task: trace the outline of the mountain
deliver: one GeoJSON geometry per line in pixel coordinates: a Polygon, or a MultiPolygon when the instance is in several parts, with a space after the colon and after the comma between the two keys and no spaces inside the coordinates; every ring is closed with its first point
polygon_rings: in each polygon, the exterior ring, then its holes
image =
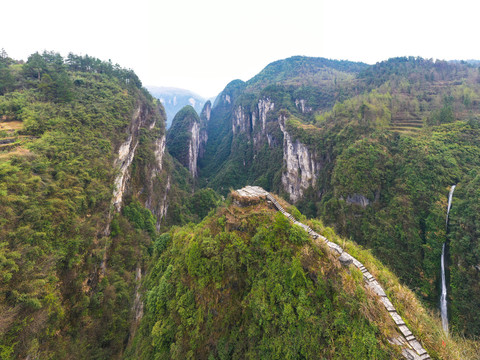
{"type": "Polygon", "coordinates": [[[479,174],[480,98],[479,71],[476,65],[465,62],[457,63],[411,57],[395,58],[369,66],[364,64],[314,58],[294,57],[270,64],[258,75],[246,82],[236,80],[227,85],[214,104],[207,127],[208,139],[204,156],[198,160],[198,184],[205,184],[223,194],[248,184],[261,186],[292,201],[310,217],[320,217],[340,233],[369,248],[424,300],[432,309],[436,309],[440,295],[440,261],[442,246],[446,241],[449,257],[449,315],[452,328],[469,336],[480,335],[480,321],[474,314],[480,303],[480,280],[477,229],[470,214],[476,213],[474,202],[467,201],[466,188],[470,189],[470,200],[479,194],[472,190],[479,174]],[[459,184],[452,207],[461,206],[464,212],[453,211],[449,229],[445,227],[447,195],[452,184],[459,184]]]}
{"type": "Polygon", "coordinates": [[[207,115],[211,105],[209,100],[202,110],[202,117],[199,117],[197,113],[193,107],[188,105],[181,109],[175,116],[173,120],[172,125],[168,132],[167,141],[167,146],[170,154],[180,162],[184,166],[189,169],[191,175],[195,178],[197,175],[197,161],[199,157],[203,152],[203,149],[207,141],[206,130],[207,115]]]}
{"type": "Polygon", "coordinates": [[[199,114],[207,100],[200,96],[188,90],[171,87],[167,87],[147,86],[147,88],[154,97],[160,100],[165,109],[167,117],[167,129],[171,126],[173,119],[177,112],[185,106],[189,105],[193,107],[198,114],[199,114]]]}

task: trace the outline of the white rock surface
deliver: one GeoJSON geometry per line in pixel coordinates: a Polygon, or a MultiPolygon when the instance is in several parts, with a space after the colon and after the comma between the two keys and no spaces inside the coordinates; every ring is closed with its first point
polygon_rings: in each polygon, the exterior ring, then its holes
{"type": "Polygon", "coordinates": [[[294,141],[286,129],[285,122],[285,118],[281,116],[279,119],[280,128],[284,136],[283,157],[285,168],[285,170],[282,175],[282,182],[284,189],[289,193],[291,201],[295,202],[301,198],[305,190],[311,186],[313,187],[316,183],[319,170],[319,166],[317,165],[316,156],[308,149],[306,145],[302,144],[298,139],[294,141]]]}

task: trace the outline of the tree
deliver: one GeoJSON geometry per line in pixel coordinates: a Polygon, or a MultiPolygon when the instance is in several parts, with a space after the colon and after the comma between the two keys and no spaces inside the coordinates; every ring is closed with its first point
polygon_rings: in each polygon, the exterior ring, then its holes
{"type": "Polygon", "coordinates": [[[41,78],[41,75],[45,72],[47,71],[47,64],[44,58],[37,52],[29,56],[26,63],[23,68],[24,73],[27,77],[31,77],[35,78],[36,77],[40,82],[41,78]]]}
{"type": "Polygon", "coordinates": [[[3,48],[2,48],[0,52],[0,95],[2,95],[6,92],[12,88],[13,84],[13,76],[12,76],[8,65],[9,65],[11,59],[8,58],[8,56],[3,48]]]}

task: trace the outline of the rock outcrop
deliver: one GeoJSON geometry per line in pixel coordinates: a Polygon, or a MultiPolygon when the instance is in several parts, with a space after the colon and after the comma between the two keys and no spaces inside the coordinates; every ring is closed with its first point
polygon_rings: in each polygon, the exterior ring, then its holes
{"type": "Polygon", "coordinates": [[[358,194],[355,194],[347,196],[346,202],[349,204],[353,204],[361,206],[362,208],[366,208],[370,203],[369,199],[362,195],[358,194]]]}
{"type": "Polygon", "coordinates": [[[188,153],[188,167],[189,171],[193,177],[197,177],[197,165],[198,157],[200,146],[200,127],[199,122],[193,122],[190,129],[191,137],[189,142],[188,153]]]}
{"type": "Polygon", "coordinates": [[[207,128],[211,117],[211,113],[212,107],[210,101],[207,101],[204,106],[200,115],[200,123],[199,144],[198,157],[199,159],[203,158],[205,153],[206,147],[208,140],[208,133],[207,128]]]}
{"type": "Polygon", "coordinates": [[[274,102],[273,102],[268,98],[263,98],[265,99],[260,99],[258,102],[258,110],[259,116],[258,114],[259,119],[261,122],[262,126],[262,130],[265,131],[266,127],[267,117],[267,115],[269,112],[274,110],[275,106],[274,102]]]}
{"type": "Polygon", "coordinates": [[[123,197],[130,174],[129,172],[130,166],[134,158],[139,141],[139,132],[141,127],[145,127],[150,128],[154,126],[157,119],[153,116],[151,107],[150,109],[145,102],[139,102],[135,111],[132,117],[132,120],[127,130],[127,140],[121,144],[118,151],[118,157],[115,161],[114,166],[119,170],[115,179],[115,186],[113,194],[112,202],[117,212],[121,210],[123,197]]]}
{"type": "Polygon", "coordinates": [[[286,119],[284,114],[279,116],[279,125],[284,136],[283,153],[284,166],[285,170],[282,174],[282,182],[284,189],[290,196],[291,201],[296,202],[302,197],[305,190],[316,185],[317,178],[320,166],[315,153],[310,150],[305,144],[301,143],[298,139],[294,140],[290,135],[286,129],[285,123],[286,119]]]}

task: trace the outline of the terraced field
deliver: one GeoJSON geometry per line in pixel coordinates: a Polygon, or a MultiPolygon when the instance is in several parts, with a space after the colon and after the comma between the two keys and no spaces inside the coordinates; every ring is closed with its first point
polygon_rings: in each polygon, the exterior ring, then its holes
{"type": "Polygon", "coordinates": [[[424,125],[423,121],[417,114],[409,112],[400,112],[392,116],[392,118],[390,130],[394,131],[399,133],[412,135],[418,133],[424,125]]]}

